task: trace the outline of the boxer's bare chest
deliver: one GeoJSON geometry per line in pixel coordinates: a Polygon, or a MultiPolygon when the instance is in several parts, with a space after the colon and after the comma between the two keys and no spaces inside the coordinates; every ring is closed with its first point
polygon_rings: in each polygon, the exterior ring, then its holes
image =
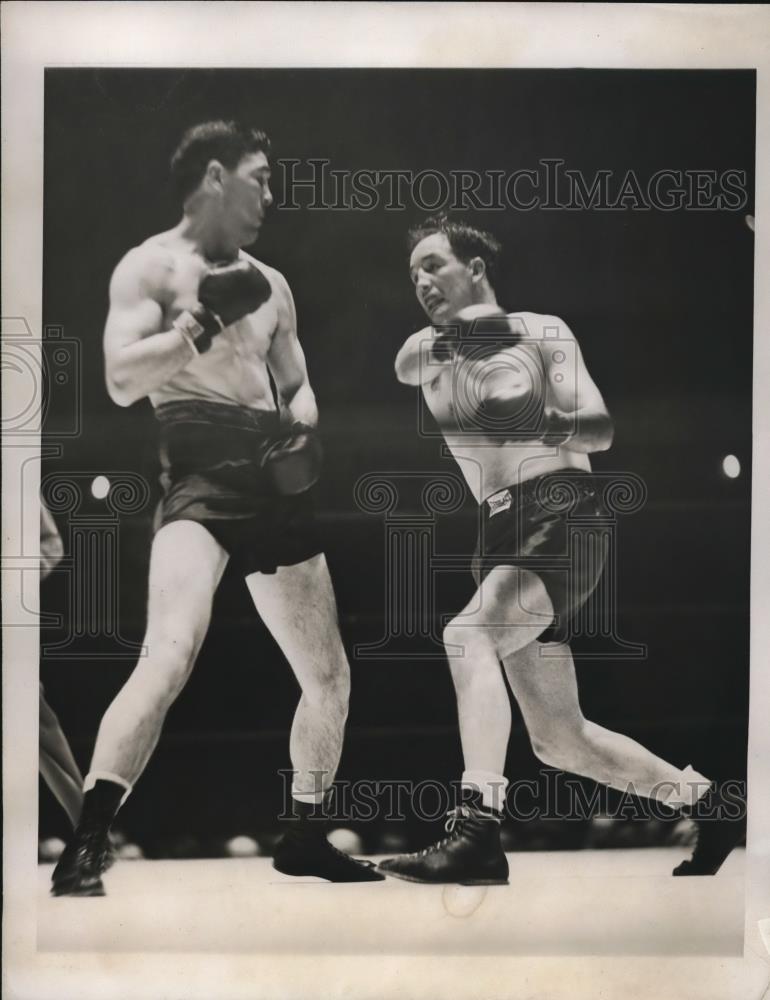
{"type": "MultiPolygon", "coordinates": [[[[228,399],[237,404],[256,406],[272,398],[266,361],[278,322],[277,306],[274,296],[255,312],[231,325],[213,339],[210,349],[191,361],[164,389],[175,394],[211,396],[228,399]]],[[[164,327],[169,328],[180,313],[197,305],[199,282],[208,265],[201,257],[188,253],[170,253],[163,281],[162,305],[164,312],[164,327]]]]}

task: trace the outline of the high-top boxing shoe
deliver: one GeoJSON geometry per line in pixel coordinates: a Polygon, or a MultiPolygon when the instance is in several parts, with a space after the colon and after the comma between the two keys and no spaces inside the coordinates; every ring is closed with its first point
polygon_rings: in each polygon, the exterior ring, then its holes
{"type": "Polygon", "coordinates": [[[294,817],[287,822],[285,830],[274,851],[272,866],[281,873],[293,876],[313,876],[340,883],[355,882],[384,881],[384,876],[379,873],[372,862],[360,861],[333,847],[327,839],[328,822],[318,816],[318,806],[293,801],[294,817]]]}
{"type": "Polygon", "coordinates": [[[54,896],[70,895],[77,896],[105,896],[101,875],[113,864],[115,855],[109,836],[108,828],[101,824],[95,825],[78,826],[72,838],[62,853],[53,873],[51,892],[54,896]]]}
{"type": "Polygon", "coordinates": [[[684,815],[694,820],[697,828],[697,841],[691,858],[680,863],[673,871],[673,876],[715,875],[734,847],[738,845],[746,834],[746,800],[742,791],[728,788],[727,783],[721,784],[715,781],[704,794],[691,806],[681,810],[684,815]]]}
{"type": "Polygon", "coordinates": [[[115,853],[109,834],[110,826],[126,794],[126,786],[110,780],[98,779],[84,794],[83,805],[80,819],[53,872],[51,891],[53,895],[104,896],[105,892],[101,876],[114,861],[115,853]]]}
{"type": "Polygon", "coordinates": [[[500,840],[501,814],[474,803],[459,806],[449,812],[445,827],[448,836],[419,852],[397,856],[379,863],[379,870],[388,875],[414,882],[439,884],[454,883],[465,885],[499,885],[508,884],[509,867],[500,840]]]}

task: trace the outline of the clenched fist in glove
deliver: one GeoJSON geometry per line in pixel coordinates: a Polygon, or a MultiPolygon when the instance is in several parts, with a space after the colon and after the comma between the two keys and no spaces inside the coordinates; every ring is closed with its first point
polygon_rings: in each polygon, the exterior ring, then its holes
{"type": "Polygon", "coordinates": [[[191,309],[180,314],[173,324],[190,340],[199,354],[210,349],[213,337],[243,317],[254,312],[271,297],[272,289],[266,277],[254,264],[247,260],[238,260],[234,262],[212,267],[203,274],[198,287],[198,303],[191,309]]]}
{"type": "Polygon", "coordinates": [[[295,495],[305,492],[315,484],[320,476],[322,460],[322,450],[320,441],[316,430],[299,422],[295,422],[288,433],[274,442],[264,454],[261,465],[266,472],[274,490],[281,495],[295,495]]]}
{"type": "Polygon", "coordinates": [[[460,311],[452,322],[434,327],[437,334],[432,345],[433,358],[438,361],[449,361],[459,358],[471,360],[483,360],[504,349],[518,345],[522,338],[518,321],[507,316],[498,306],[485,304],[466,307],[460,311]]]}

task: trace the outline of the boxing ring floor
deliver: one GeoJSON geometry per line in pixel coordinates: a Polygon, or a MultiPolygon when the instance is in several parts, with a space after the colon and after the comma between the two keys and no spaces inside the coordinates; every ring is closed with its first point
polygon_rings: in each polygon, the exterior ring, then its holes
{"type": "Polygon", "coordinates": [[[54,898],[48,895],[52,865],[38,866],[38,950],[61,952],[172,952],[451,955],[740,955],[743,946],[744,904],[744,849],[734,851],[715,877],[673,878],[669,871],[689,853],[686,848],[509,853],[510,885],[491,887],[429,886],[389,878],[384,882],[337,886],[312,878],[293,878],[276,873],[267,858],[142,861],[119,861],[105,876],[106,898],[54,898]]]}

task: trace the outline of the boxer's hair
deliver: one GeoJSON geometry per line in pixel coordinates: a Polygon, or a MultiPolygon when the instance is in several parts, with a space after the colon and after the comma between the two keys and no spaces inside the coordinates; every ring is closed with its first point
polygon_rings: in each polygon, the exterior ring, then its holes
{"type": "Polygon", "coordinates": [[[497,267],[502,248],[498,240],[490,233],[462,222],[452,220],[445,214],[429,217],[408,231],[408,249],[410,254],[419,242],[426,237],[438,233],[443,233],[447,238],[454,254],[458,259],[467,262],[476,257],[483,259],[486,266],[486,275],[493,286],[497,276],[497,267]]]}
{"type": "Polygon", "coordinates": [[[208,121],[191,127],[184,134],[171,159],[170,166],[171,177],[179,197],[184,201],[195,191],[204,176],[207,165],[213,159],[219,160],[227,169],[233,170],[245,155],[262,151],[269,156],[271,147],[270,139],[264,132],[243,126],[236,121],[208,121]]]}

